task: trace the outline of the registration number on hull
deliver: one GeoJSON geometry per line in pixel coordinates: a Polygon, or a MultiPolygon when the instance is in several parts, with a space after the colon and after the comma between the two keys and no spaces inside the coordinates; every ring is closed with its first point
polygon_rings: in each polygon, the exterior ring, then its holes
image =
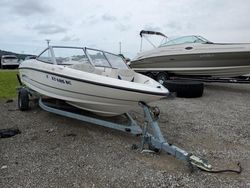
{"type": "Polygon", "coordinates": [[[55,77],[57,76],[46,75],[46,78],[49,79],[50,79],[56,82],[64,84],[71,85],[71,81],[69,80],[68,80],[61,78],[55,77]]]}

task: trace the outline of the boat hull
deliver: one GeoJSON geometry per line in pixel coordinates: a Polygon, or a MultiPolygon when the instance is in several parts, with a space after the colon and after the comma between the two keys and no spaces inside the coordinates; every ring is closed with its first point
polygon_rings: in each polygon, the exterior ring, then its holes
{"type": "Polygon", "coordinates": [[[137,106],[139,101],[151,102],[167,96],[168,90],[162,87],[162,89],[152,88],[144,86],[135,88],[133,83],[131,87],[122,87],[122,85],[126,85],[128,81],[123,81],[111,78],[106,78],[102,76],[98,76],[80,71],[70,69],[66,67],[50,65],[45,65],[42,67],[38,67],[34,68],[35,64],[34,62],[31,66],[20,66],[19,69],[21,80],[26,86],[41,94],[49,97],[63,100],[72,105],[79,108],[90,111],[103,116],[113,116],[125,113],[137,106]],[[107,84],[111,81],[115,83],[113,85],[107,84]],[[120,86],[116,84],[120,82],[120,86]],[[97,80],[94,82],[94,78],[97,80]],[[91,78],[91,76],[95,77],[91,78]]]}
{"type": "MultiPolygon", "coordinates": [[[[157,71],[166,71],[178,75],[210,76],[217,77],[232,77],[239,76],[250,73],[250,50],[246,51],[247,48],[244,48],[245,51],[235,50],[230,49],[230,45],[224,45],[224,49],[221,49],[223,45],[211,46],[210,44],[210,49],[205,45],[207,47],[193,46],[192,48],[197,50],[183,51],[180,50],[179,55],[176,50],[179,48],[175,48],[175,51],[164,48],[160,51],[153,51],[147,54],[146,53],[137,58],[133,60],[130,66],[136,71],[140,72],[157,71]],[[217,53],[215,49],[220,49],[217,53]],[[169,51],[164,53],[164,50],[169,51]]],[[[181,49],[188,47],[179,47],[181,49]]]]}

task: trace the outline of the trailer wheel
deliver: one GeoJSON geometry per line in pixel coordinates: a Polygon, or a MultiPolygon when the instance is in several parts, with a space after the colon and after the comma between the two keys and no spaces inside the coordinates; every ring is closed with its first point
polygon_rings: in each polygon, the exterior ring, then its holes
{"type": "Polygon", "coordinates": [[[23,88],[22,87],[19,91],[18,96],[18,107],[21,111],[25,111],[29,109],[29,94],[27,90],[23,88]]]}
{"type": "Polygon", "coordinates": [[[156,77],[156,82],[157,80],[160,84],[164,84],[165,81],[169,79],[169,78],[168,74],[164,72],[159,72],[161,73],[158,73],[156,77]]]}
{"type": "Polygon", "coordinates": [[[166,82],[165,80],[164,86],[171,92],[175,92],[177,97],[186,98],[195,98],[200,97],[203,95],[204,85],[202,82],[193,81],[171,80],[167,80],[166,82]]]}

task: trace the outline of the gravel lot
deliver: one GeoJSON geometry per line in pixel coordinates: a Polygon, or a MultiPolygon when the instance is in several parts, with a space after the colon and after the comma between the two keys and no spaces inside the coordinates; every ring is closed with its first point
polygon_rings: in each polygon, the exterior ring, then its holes
{"type": "MultiPolygon", "coordinates": [[[[159,106],[162,111],[159,123],[163,133],[170,142],[184,149],[207,159],[217,168],[237,168],[236,163],[240,161],[244,171],[240,175],[229,173],[215,174],[205,173],[198,170],[191,173],[185,163],[163,153],[159,155],[141,153],[137,150],[131,150],[132,144],[138,144],[141,139],[105,128],[99,127],[56,115],[46,112],[34,105],[29,112],[21,112],[17,110],[16,99],[12,103],[8,103],[4,100],[0,101],[0,129],[14,127],[21,129],[22,133],[10,138],[0,139],[0,187],[81,187],[250,187],[250,85],[216,84],[206,84],[203,98],[191,99],[183,99],[179,98],[162,100],[152,104],[159,106]]],[[[132,112],[141,123],[142,112],[139,107],[132,112]]]]}

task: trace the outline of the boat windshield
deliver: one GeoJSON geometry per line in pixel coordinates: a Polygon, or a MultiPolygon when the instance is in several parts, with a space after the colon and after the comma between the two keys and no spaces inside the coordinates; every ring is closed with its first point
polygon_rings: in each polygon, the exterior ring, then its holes
{"type": "Polygon", "coordinates": [[[128,68],[126,64],[121,56],[106,52],[104,52],[99,50],[91,49],[86,49],[87,53],[91,59],[92,62],[95,66],[100,67],[111,67],[117,69],[128,69],[128,68]]]}
{"type": "Polygon", "coordinates": [[[57,47],[53,47],[53,50],[55,58],[57,64],[62,65],[69,65],[85,63],[91,64],[90,63],[86,55],[85,54],[84,50],[81,48],[57,47]]]}
{"type": "Polygon", "coordinates": [[[128,69],[128,68],[125,62],[124,61],[124,60],[121,56],[112,54],[107,52],[103,53],[105,54],[105,56],[108,60],[112,66],[113,68],[122,69],[128,69]]]}
{"type": "Polygon", "coordinates": [[[83,64],[83,63],[87,64],[91,64],[97,67],[107,67],[117,69],[128,69],[128,68],[124,60],[121,56],[99,50],[87,48],[75,47],[74,47],[52,46],[54,47],[48,48],[39,55],[37,59],[44,62],[49,63],[55,63],[59,65],[66,65],[83,64]]]}
{"type": "Polygon", "coordinates": [[[161,45],[162,46],[175,45],[189,43],[211,43],[211,42],[201,36],[185,36],[183,37],[178,38],[171,40],[170,40],[161,45]]]}

